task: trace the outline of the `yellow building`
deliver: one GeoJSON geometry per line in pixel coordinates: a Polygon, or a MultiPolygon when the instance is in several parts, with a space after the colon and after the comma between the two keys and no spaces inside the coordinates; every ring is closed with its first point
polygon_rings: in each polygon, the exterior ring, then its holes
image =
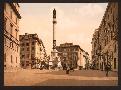
{"type": "Polygon", "coordinates": [[[19,49],[19,19],[21,19],[21,17],[19,13],[19,9],[20,7],[18,3],[4,3],[4,70],[12,69],[13,67],[13,69],[18,68],[20,68],[20,64],[19,49]]]}

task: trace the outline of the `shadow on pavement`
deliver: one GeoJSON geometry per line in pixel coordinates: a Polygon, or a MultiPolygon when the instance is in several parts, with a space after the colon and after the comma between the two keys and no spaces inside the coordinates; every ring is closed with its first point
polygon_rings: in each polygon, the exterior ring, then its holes
{"type": "MultiPolygon", "coordinates": [[[[79,76],[92,77],[105,77],[106,75],[107,74],[103,71],[91,70],[88,71],[84,70],[76,70],[73,72],[74,71],[70,71],[70,73],[68,75],[72,76],[79,76]]],[[[46,74],[59,75],[67,75],[66,73],[66,71],[64,70],[60,70],[62,71],[55,71],[42,73],[37,72],[39,73],[34,73],[37,74],[46,74]]],[[[109,72],[109,76],[107,77],[118,77],[118,74],[115,72],[109,72]]]]}
{"type": "Polygon", "coordinates": [[[94,81],[90,80],[81,80],[67,79],[49,79],[51,80],[47,80],[40,83],[38,83],[32,86],[117,86],[118,85],[118,81],[114,80],[92,80],[94,81]]]}

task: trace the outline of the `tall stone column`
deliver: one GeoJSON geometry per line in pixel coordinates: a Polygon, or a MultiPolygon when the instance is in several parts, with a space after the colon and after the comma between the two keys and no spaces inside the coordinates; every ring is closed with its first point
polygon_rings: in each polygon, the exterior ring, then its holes
{"type": "Polygon", "coordinates": [[[53,65],[58,63],[58,53],[56,49],[56,45],[55,32],[55,28],[57,23],[56,18],[56,10],[54,8],[53,13],[53,22],[52,20],[53,26],[53,49],[52,47],[53,50],[51,52],[51,57],[53,64],[53,65]]]}
{"type": "Polygon", "coordinates": [[[56,46],[55,33],[55,28],[57,23],[56,18],[56,10],[54,8],[53,13],[53,52],[56,46]]]}

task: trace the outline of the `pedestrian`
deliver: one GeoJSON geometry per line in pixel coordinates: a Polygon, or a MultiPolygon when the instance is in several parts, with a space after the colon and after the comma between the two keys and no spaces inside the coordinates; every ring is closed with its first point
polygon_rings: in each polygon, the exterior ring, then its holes
{"type": "Polygon", "coordinates": [[[69,74],[69,70],[70,70],[69,66],[67,66],[66,73],[67,74],[69,74]]]}
{"type": "Polygon", "coordinates": [[[109,65],[106,65],[105,68],[106,73],[106,77],[108,77],[109,73],[109,69],[110,69],[109,65]]]}
{"type": "Polygon", "coordinates": [[[74,68],[72,67],[71,66],[70,71],[73,71],[74,73],[74,68]]]}
{"type": "Polygon", "coordinates": [[[70,69],[69,62],[70,61],[66,62],[66,74],[69,74],[70,69]]]}
{"type": "Polygon", "coordinates": [[[70,71],[73,71],[74,73],[74,67],[71,63],[70,67],[70,71]]]}

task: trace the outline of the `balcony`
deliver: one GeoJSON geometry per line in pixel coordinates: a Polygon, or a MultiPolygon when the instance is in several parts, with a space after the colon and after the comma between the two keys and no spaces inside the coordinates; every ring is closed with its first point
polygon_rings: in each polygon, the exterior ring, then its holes
{"type": "Polygon", "coordinates": [[[4,36],[15,43],[19,45],[19,41],[8,32],[6,31],[8,30],[4,30],[4,36]]]}

